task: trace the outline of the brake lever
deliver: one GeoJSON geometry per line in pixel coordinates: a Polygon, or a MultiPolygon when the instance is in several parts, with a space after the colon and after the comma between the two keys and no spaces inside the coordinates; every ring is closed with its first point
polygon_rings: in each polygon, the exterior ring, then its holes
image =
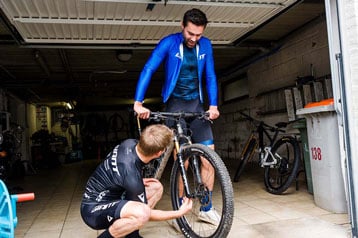
{"type": "Polygon", "coordinates": [[[157,115],[151,115],[148,119],[148,121],[153,121],[157,123],[161,121],[161,118],[157,115]]]}
{"type": "Polygon", "coordinates": [[[199,119],[203,119],[208,121],[212,124],[213,124],[213,120],[211,120],[209,116],[210,116],[210,114],[206,112],[202,114],[199,118],[199,119]]]}

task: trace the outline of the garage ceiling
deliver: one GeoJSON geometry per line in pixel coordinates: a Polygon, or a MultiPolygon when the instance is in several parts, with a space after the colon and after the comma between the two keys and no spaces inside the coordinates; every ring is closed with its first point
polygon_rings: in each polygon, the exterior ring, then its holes
{"type": "MultiPolygon", "coordinates": [[[[137,78],[145,62],[155,45],[163,36],[180,30],[180,22],[185,11],[194,7],[201,9],[206,13],[210,22],[204,34],[212,40],[214,48],[216,70],[220,81],[254,58],[273,49],[288,35],[313,21],[324,17],[324,0],[301,1],[291,0],[271,0],[267,1],[253,0],[203,0],[197,1],[171,0],[130,0],[126,1],[116,0],[0,0],[1,17],[0,26],[0,87],[29,102],[52,105],[56,102],[76,101],[78,108],[86,109],[98,107],[111,106],[117,107],[121,105],[131,103],[134,93],[137,78]]],[[[158,70],[147,93],[147,98],[160,98],[162,70],[158,70]]]]}
{"type": "Polygon", "coordinates": [[[216,44],[230,44],[243,35],[261,24],[281,11],[293,4],[296,0],[253,1],[222,0],[218,1],[174,1],[160,2],[145,0],[132,0],[128,1],[108,0],[104,1],[98,0],[51,0],[35,1],[21,0],[13,1],[2,1],[2,8],[7,17],[26,43],[41,43],[82,44],[155,44],[166,35],[178,31],[184,13],[191,7],[201,8],[208,16],[210,23],[205,34],[216,44]]]}

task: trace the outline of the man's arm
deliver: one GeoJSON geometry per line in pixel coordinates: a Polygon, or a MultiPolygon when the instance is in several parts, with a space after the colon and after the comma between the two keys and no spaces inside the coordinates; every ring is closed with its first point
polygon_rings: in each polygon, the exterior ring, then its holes
{"type": "Polygon", "coordinates": [[[136,89],[134,100],[135,100],[133,108],[138,115],[141,119],[148,119],[150,114],[150,110],[143,106],[144,97],[153,75],[164,59],[166,55],[167,50],[169,41],[165,39],[161,40],[152,53],[145,65],[141,73],[137,84],[136,89]]]}
{"type": "Polygon", "coordinates": [[[134,102],[134,106],[133,108],[135,112],[136,112],[141,119],[148,119],[150,115],[150,110],[148,108],[144,107],[142,102],[136,101],[134,102]]]}
{"type": "Polygon", "coordinates": [[[212,48],[210,41],[208,41],[208,46],[207,44],[208,50],[207,48],[208,52],[206,59],[206,68],[205,66],[206,72],[205,71],[206,77],[206,89],[208,94],[209,102],[209,108],[207,112],[209,113],[209,118],[212,120],[217,119],[220,115],[218,108],[218,90],[217,81],[214,64],[214,60],[212,48]]]}
{"type": "Polygon", "coordinates": [[[163,61],[167,54],[167,52],[170,47],[171,43],[169,38],[165,36],[158,44],[154,49],[151,54],[149,58],[143,68],[140,75],[139,79],[137,83],[135,95],[134,100],[139,102],[143,102],[145,95],[147,89],[150,83],[151,79],[153,75],[156,71],[163,61]]]}
{"type": "Polygon", "coordinates": [[[189,212],[192,208],[193,203],[191,199],[184,197],[183,199],[183,203],[180,207],[179,210],[166,211],[153,209],[151,211],[150,220],[153,221],[161,221],[179,218],[189,212]]]}

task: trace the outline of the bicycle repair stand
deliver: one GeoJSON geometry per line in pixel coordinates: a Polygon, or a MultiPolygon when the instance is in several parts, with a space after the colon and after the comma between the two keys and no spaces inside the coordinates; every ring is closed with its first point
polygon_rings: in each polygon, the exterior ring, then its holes
{"type": "Polygon", "coordinates": [[[27,193],[10,195],[4,182],[0,179],[0,238],[14,238],[15,234],[14,230],[15,230],[18,221],[16,213],[16,203],[19,202],[34,200],[34,193],[27,193]]]}

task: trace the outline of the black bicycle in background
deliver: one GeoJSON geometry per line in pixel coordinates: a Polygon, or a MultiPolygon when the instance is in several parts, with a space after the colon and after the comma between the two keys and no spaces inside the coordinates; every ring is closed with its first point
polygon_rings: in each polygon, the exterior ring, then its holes
{"type": "MultiPolygon", "coordinates": [[[[209,120],[207,115],[203,113],[177,112],[179,113],[163,112],[151,112],[149,120],[155,123],[164,123],[168,121],[173,122],[174,142],[166,150],[160,158],[151,161],[144,169],[144,176],[160,179],[169,159],[174,151],[176,159],[171,169],[170,180],[170,188],[172,204],[174,210],[178,210],[181,204],[180,200],[184,195],[189,198],[193,199],[193,207],[191,212],[177,219],[178,226],[185,237],[201,238],[199,237],[222,238],[227,237],[233,221],[234,205],[234,201],[233,189],[230,177],[225,165],[217,153],[206,145],[191,143],[190,130],[183,128],[184,119],[192,119],[197,118],[203,120],[209,120]],[[201,207],[207,205],[210,201],[211,198],[213,205],[221,218],[219,224],[215,225],[201,221],[198,217],[201,207]],[[204,176],[201,172],[201,166],[203,162],[210,163],[214,170],[213,173],[207,173],[204,176]],[[214,181],[214,188],[212,192],[212,196],[209,195],[209,188],[204,182],[210,180],[209,175],[214,181]]],[[[138,118],[138,124],[139,134],[141,130],[140,121],[138,118]]]]}
{"type": "Polygon", "coordinates": [[[256,151],[258,152],[259,158],[259,165],[265,170],[264,175],[264,180],[267,191],[273,194],[281,194],[285,192],[296,178],[300,168],[301,154],[299,144],[296,138],[292,136],[284,134],[287,125],[302,119],[300,119],[288,122],[280,122],[275,124],[275,126],[271,126],[240,111],[240,114],[252,124],[254,128],[246,142],[240,157],[239,165],[235,173],[234,182],[238,182],[240,177],[243,172],[246,165],[256,151]]]}

